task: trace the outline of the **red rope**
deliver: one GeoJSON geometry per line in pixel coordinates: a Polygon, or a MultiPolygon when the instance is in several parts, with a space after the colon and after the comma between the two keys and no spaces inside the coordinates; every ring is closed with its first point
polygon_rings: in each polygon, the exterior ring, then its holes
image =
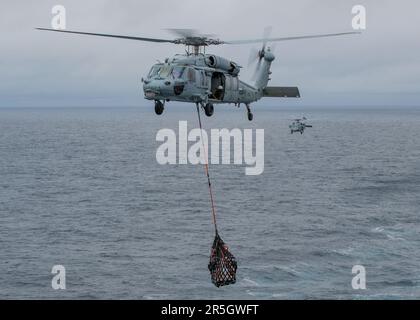
{"type": "Polygon", "coordinates": [[[197,104],[198,122],[199,120],[200,131],[202,144],[203,146],[205,163],[204,166],[206,177],[207,175],[209,190],[210,198],[212,210],[213,224],[214,222],[215,230],[216,234],[218,234],[217,224],[215,206],[214,202],[214,198],[212,190],[212,186],[210,177],[208,159],[207,153],[204,142],[203,137],[203,132],[201,119],[199,107],[199,104],[197,104]]]}

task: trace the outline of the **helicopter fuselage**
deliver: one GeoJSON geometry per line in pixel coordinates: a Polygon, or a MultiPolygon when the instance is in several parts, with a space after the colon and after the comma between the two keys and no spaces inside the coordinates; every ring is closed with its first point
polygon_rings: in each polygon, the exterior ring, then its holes
{"type": "Polygon", "coordinates": [[[197,103],[209,103],[216,104],[220,103],[247,104],[259,100],[263,95],[263,88],[257,88],[240,80],[239,75],[241,67],[237,64],[224,58],[213,55],[200,54],[196,55],[177,55],[171,59],[167,59],[164,63],[155,64],[151,69],[147,77],[143,79],[143,87],[145,98],[149,100],[175,101],[197,103]]]}
{"type": "Polygon", "coordinates": [[[296,120],[290,125],[289,126],[291,133],[291,134],[295,133],[299,133],[303,134],[306,128],[312,128],[312,126],[310,125],[308,125],[303,121],[299,119],[297,120],[296,120]]]}

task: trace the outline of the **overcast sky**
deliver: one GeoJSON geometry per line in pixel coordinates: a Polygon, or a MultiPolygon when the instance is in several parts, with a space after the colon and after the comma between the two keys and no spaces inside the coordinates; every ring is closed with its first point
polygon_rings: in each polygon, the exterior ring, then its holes
{"type": "MultiPolygon", "coordinates": [[[[367,8],[367,30],[361,35],[334,38],[281,42],[276,45],[271,85],[299,86],[303,98],[296,102],[288,100],[279,102],[268,99],[258,104],[303,105],[420,105],[420,2],[416,0],[299,0],[293,1],[271,0],[160,0],[156,1],[128,0],[35,0],[18,1],[2,0],[0,4],[0,106],[147,106],[151,103],[143,99],[140,80],[155,62],[183,51],[183,47],[167,44],[153,44],[134,41],[36,31],[34,27],[51,27],[51,8],[57,4],[65,5],[67,12],[67,29],[139,36],[172,38],[165,28],[194,28],[226,40],[256,38],[261,37],[265,26],[272,25],[272,36],[286,36],[351,31],[352,7],[359,3],[367,8]]],[[[247,66],[250,49],[255,45],[213,47],[208,51],[225,56],[244,66],[242,77],[247,80],[251,73],[247,66]]]]}

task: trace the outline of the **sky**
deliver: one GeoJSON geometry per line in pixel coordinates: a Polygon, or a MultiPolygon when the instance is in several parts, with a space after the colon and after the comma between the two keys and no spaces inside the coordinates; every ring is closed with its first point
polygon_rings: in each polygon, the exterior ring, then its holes
{"type": "MultiPolygon", "coordinates": [[[[23,1],[1,0],[0,7],[0,107],[21,107],[44,106],[63,107],[104,106],[148,106],[152,103],[144,100],[140,80],[156,61],[184,52],[184,47],[170,44],[157,44],[126,40],[36,31],[35,27],[51,27],[52,7],[59,4],[66,8],[67,30],[71,30],[151,37],[172,38],[167,28],[194,28],[205,34],[213,34],[224,40],[260,38],[266,26],[272,26],[272,35],[277,37],[352,31],[352,6],[364,5],[367,11],[367,28],[362,34],[342,37],[281,42],[276,44],[271,86],[299,86],[302,99],[264,99],[257,104],[273,106],[420,106],[420,2],[416,0],[305,0],[288,1],[276,0],[176,0],[147,1],[143,0],[53,0],[27,0],[23,1]]],[[[257,45],[211,47],[208,51],[235,61],[244,67],[240,76],[242,80],[249,80],[254,67],[248,68],[248,60],[251,49],[257,45]]]]}

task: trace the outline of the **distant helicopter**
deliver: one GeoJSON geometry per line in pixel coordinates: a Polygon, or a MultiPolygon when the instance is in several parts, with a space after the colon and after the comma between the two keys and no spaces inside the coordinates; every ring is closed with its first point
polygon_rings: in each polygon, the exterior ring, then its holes
{"type": "Polygon", "coordinates": [[[173,40],[93,33],[42,28],[35,28],[41,30],[86,35],[108,37],[159,43],[170,43],[186,46],[186,53],[176,55],[154,65],[146,77],[142,79],[145,99],[155,101],[155,114],[162,115],[166,102],[175,101],[193,103],[203,108],[206,115],[210,117],[214,112],[214,104],[233,104],[238,107],[242,104],[246,105],[249,122],[253,120],[250,104],[264,97],[295,98],[300,98],[299,88],[295,87],[268,87],[271,73],[270,68],[275,56],[267,46],[267,42],[317,38],[356,34],[361,32],[350,32],[292,37],[270,38],[271,28],[266,28],[263,39],[224,41],[212,38],[208,35],[200,35],[197,31],[189,29],[169,29],[179,37],[173,40]],[[239,74],[242,68],[239,64],[222,57],[206,53],[206,47],[213,45],[223,45],[227,44],[234,45],[258,43],[262,43],[262,49],[254,53],[251,60],[258,61],[254,77],[255,83],[249,84],[239,80],[239,74]]]}
{"type": "Polygon", "coordinates": [[[310,128],[314,127],[311,125],[307,125],[306,122],[306,117],[301,118],[303,119],[295,119],[291,125],[289,125],[290,131],[291,129],[291,134],[295,133],[299,133],[303,134],[306,128],[310,128]]]}

